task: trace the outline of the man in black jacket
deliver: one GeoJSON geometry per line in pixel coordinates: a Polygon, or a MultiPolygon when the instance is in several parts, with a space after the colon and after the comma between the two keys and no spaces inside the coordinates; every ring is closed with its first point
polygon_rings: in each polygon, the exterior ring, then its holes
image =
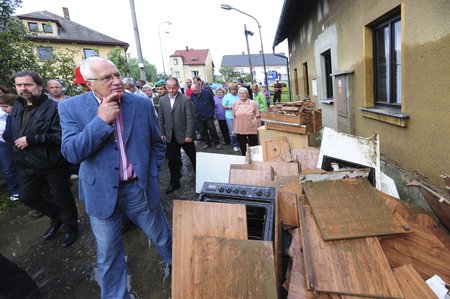
{"type": "Polygon", "coordinates": [[[43,235],[44,241],[55,237],[60,227],[64,224],[65,231],[62,243],[62,247],[68,247],[76,241],[78,234],[77,223],[78,215],[76,205],[71,191],[69,178],[70,172],[69,164],[63,157],[60,150],[61,144],[61,130],[57,107],[57,103],[51,100],[43,91],[43,79],[37,74],[30,71],[20,71],[14,75],[14,83],[19,97],[15,103],[12,114],[12,134],[14,144],[13,153],[19,174],[20,200],[29,207],[42,213],[51,219],[51,226],[43,235]],[[49,186],[52,194],[52,199],[42,198],[42,186],[49,186]]]}

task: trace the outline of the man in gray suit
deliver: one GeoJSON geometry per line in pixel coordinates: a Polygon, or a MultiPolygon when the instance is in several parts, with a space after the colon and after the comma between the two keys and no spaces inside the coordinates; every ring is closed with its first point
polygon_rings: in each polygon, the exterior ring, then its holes
{"type": "Polygon", "coordinates": [[[181,147],[190,159],[195,172],[196,162],[196,151],[194,142],[195,132],[195,108],[191,99],[179,92],[179,81],[175,78],[171,77],[166,80],[166,88],[168,92],[165,96],[161,97],[158,117],[161,133],[162,140],[166,142],[167,146],[167,150],[166,155],[171,176],[170,184],[166,190],[166,193],[170,193],[176,190],[180,187],[181,167],[181,147]]]}

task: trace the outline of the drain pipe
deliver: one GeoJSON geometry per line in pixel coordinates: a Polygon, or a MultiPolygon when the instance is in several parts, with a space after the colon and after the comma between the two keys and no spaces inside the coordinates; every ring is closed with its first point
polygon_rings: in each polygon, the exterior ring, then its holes
{"type": "Polygon", "coordinates": [[[286,64],[288,80],[289,99],[290,103],[292,101],[291,90],[291,84],[290,77],[289,66],[288,57],[278,54],[275,53],[275,45],[272,49],[273,51],[273,55],[274,55],[278,57],[286,59],[286,64]]]}

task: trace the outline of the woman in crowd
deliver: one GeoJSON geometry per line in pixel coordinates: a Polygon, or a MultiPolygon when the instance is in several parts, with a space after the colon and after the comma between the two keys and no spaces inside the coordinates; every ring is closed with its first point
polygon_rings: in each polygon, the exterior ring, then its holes
{"type": "Polygon", "coordinates": [[[265,96],[260,92],[258,84],[253,84],[251,87],[251,88],[253,95],[253,100],[257,103],[258,107],[258,111],[261,113],[262,112],[267,112],[268,110],[265,96]]]}
{"type": "Polygon", "coordinates": [[[249,99],[249,94],[247,88],[241,87],[238,91],[239,100],[234,103],[232,107],[232,114],[234,118],[234,123],[233,131],[236,135],[242,155],[245,156],[246,154],[246,148],[247,144],[250,146],[255,146],[258,144],[257,135],[257,128],[261,125],[260,120],[260,114],[258,110],[258,106],[256,102],[249,99]]]}
{"type": "Polygon", "coordinates": [[[228,129],[230,136],[231,145],[233,146],[233,150],[237,152],[239,151],[239,144],[236,137],[233,133],[233,123],[234,121],[232,113],[232,107],[235,102],[239,100],[239,96],[237,94],[238,88],[237,84],[233,83],[229,85],[229,92],[224,96],[222,104],[223,109],[225,109],[225,116],[228,129]]]}
{"type": "Polygon", "coordinates": [[[264,85],[261,87],[261,91],[262,93],[265,97],[268,110],[272,110],[270,108],[271,97],[270,93],[267,89],[267,87],[268,86],[264,85]]]}
{"type": "Polygon", "coordinates": [[[225,111],[222,105],[225,92],[225,90],[221,88],[217,88],[215,91],[214,102],[215,100],[215,115],[219,125],[219,127],[223,137],[225,145],[230,144],[230,136],[225,116],[225,111]]]}

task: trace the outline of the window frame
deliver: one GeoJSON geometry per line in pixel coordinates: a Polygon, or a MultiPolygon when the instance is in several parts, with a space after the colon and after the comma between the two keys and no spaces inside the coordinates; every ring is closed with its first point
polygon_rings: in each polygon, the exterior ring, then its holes
{"type": "Polygon", "coordinates": [[[38,46],[37,49],[37,53],[40,61],[46,61],[52,58],[54,52],[53,47],[47,46],[38,46]]]}
{"type": "MultiPolygon", "coordinates": [[[[402,104],[401,93],[402,93],[401,86],[402,75],[401,70],[402,65],[401,62],[402,51],[401,44],[401,14],[397,13],[386,18],[372,26],[373,48],[373,97],[374,105],[400,109],[402,104]],[[379,85],[381,84],[379,77],[380,56],[378,52],[381,41],[377,33],[386,28],[389,28],[389,35],[388,39],[389,45],[389,51],[386,63],[385,62],[389,78],[385,80],[385,88],[384,92],[387,96],[386,99],[379,99],[381,98],[379,85]],[[399,42],[400,46],[399,52],[397,56],[395,44],[399,42]],[[400,24],[400,31],[397,36],[395,24],[400,24]],[[397,73],[398,66],[400,69],[400,74],[397,73]],[[399,90],[399,94],[397,94],[398,88],[399,90]]],[[[383,45],[385,45],[386,39],[385,35],[384,35],[383,45]]]]}
{"type": "Polygon", "coordinates": [[[88,48],[83,48],[83,52],[85,59],[92,57],[99,57],[99,53],[98,49],[88,48]],[[95,52],[96,55],[94,55],[90,54],[88,57],[88,53],[91,53],[91,52],[95,52]]]}
{"type": "Polygon", "coordinates": [[[328,49],[320,54],[323,66],[324,78],[325,81],[324,84],[326,99],[328,100],[332,100],[334,95],[333,93],[333,89],[332,64],[331,49],[328,49]]]}
{"type": "Polygon", "coordinates": [[[53,33],[53,27],[52,25],[47,23],[44,23],[42,24],[43,32],[48,33],[53,33]]]}
{"type": "Polygon", "coordinates": [[[27,22],[28,28],[30,32],[39,32],[39,24],[36,22],[27,22]],[[34,29],[31,27],[35,27],[34,29]]]}

